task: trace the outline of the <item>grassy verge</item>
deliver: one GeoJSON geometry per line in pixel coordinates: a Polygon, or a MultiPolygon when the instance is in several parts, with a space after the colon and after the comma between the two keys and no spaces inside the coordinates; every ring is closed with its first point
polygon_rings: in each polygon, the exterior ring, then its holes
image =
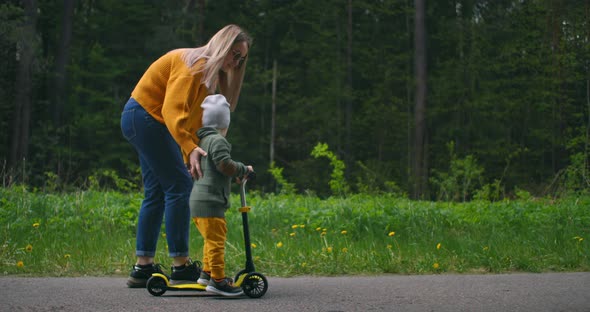
{"type": "MultiPolygon", "coordinates": [[[[401,273],[410,274],[456,272],[501,272],[588,271],[590,267],[588,239],[590,235],[590,196],[570,197],[555,201],[547,199],[527,199],[512,201],[455,203],[414,201],[386,196],[357,195],[346,198],[331,198],[323,200],[307,196],[261,196],[250,194],[247,201],[253,208],[249,215],[256,270],[272,276],[401,273]]],[[[123,194],[114,192],[82,191],[65,194],[47,194],[31,192],[22,187],[0,188],[0,272],[7,274],[64,276],[126,274],[134,262],[135,224],[142,194],[123,194]]],[[[244,253],[239,198],[235,195],[227,215],[229,231],[226,252],[226,270],[229,276],[235,274],[244,265],[244,253]]],[[[191,254],[193,259],[201,259],[202,239],[191,224],[191,254]]],[[[169,266],[164,236],[158,244],[157,261],[169,266]]]]}

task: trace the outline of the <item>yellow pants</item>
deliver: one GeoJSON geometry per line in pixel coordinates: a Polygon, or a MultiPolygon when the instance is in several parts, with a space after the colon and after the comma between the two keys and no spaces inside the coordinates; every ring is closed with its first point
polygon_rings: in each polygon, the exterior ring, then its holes
{"type": "Polygon", "coordinates": [[[227,230],[226,222],[225,218],[214,217],[204,218],[194,217],[193,221],[202,236],[204,240],[203,253],[203,270],[211,273],[211,278],[218,279],[226,278],[224,269],[225,265],[224,257],[225,253],[225,246],[227,230]]]}

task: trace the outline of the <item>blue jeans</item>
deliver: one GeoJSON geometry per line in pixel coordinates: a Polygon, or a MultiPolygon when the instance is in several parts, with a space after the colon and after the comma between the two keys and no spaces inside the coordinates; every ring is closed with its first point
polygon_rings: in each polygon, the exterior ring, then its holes
{"type": "Polygon", "coordinates": [[[137,226],[136,247],[136,256],[154,257],[163,219],[165,220],[166,237],[168,245],[168,252],[171,257],[188,256],[189,229],[190,219],[189,199],[192,186],[192,179],[185,165],[178,145],[165,126],[157,121],[138,104],[134,99],[130,98],[126,104],[121,116],[121,128],[123,136],[130,142],[138,153],[144,187],[144,198],[141,205],[137,226]]]}

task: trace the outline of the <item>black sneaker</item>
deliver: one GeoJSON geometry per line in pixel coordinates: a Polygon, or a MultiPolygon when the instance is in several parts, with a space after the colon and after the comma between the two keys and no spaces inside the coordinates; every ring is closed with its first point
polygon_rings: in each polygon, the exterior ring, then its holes
{"type": "Polygon", "coordinates": [[[201,271],[200,262],[196,261],[194,262],[189,259],[185,264],[183,268],[178,269],[172,265],[172,271],[170,283],[173,284],[177,284],[196,283],[200,277],[201,271]]]}
{"type": "Polygon", "coordinates": [[[225,278],[219,282],[215,281],[215,279],[211,278],[207,287],[206,286],[206,291],[214,293],[225,296],[239,296],[243,294],[243,290],[239,287],[234,286],[232,280],[229,278],[225,278]]]}
{"type": "Polygon", "coordinates": [[[202,271],[198,280],[197,279],[197,283],[201,285],[206,286],[208,285],[211,278],[210,273],[206,272],[207,271],[202,271]]]}
{"type": "Polygon", "coordinates": [[[164,274],[161,268],[161,264],[152,264],[145,267],[141,267],[137,265],[133,266],[129,277],[126,285],[130,288],[146,288],[147,280],[155,273],[159,273],[164,274]]]}

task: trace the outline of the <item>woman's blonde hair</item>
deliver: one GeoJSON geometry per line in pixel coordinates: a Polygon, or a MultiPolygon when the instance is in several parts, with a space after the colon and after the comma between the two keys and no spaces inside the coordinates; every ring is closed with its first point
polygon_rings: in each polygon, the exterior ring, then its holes
{"type": "Polygon", "coordinates": [[[243,30],[239,26],[231,24],[226,26],[217,32],[209,41],[206,45],[192,49],[187,49],[182,55],[182,59],[187,65],[193,69],[193,73],[203,73],[202,81],[207,87],[210,93],[214,93],[218,87],[221,94],[223,94],[231,105],[231,111],[234,111],[238,101],[245,72],[248,56],[242,61],[240,66],[235,67],[226,73],[221,70],[226,56],[230,52],[232,47],[235,43],[246,42],[249,49],[252,43],[251,37],[243,30]],[[197,62],[202,59],[207,60],[203,66],[196,66],[197,62]]]}

